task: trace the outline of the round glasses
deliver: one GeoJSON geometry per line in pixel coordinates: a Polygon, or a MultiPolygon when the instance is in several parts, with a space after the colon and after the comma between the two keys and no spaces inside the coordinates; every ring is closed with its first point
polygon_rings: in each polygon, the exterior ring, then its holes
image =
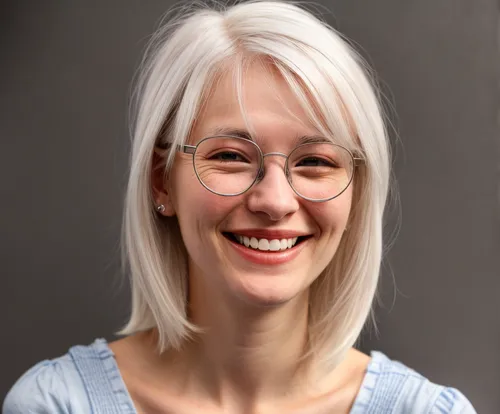
{"type": "Polygon", "coordinates": [[[178,150],[193,155],[193,167],[200,183],[208,190],[218,195],[225,196],[235,196],[243,194],[264,177],[264,158],[270,156],[279,156],[285,158],[284,172],[288,182],[295,193],[306,200],[317,202],[322,202],[330,200],[342,194],[348,187],[352,181],[356,163],[363,159],[354,157],[349,150],[339,145],[328,142],[309,142],[296,146],[289,155],[277,152],[263,154],[260,148],[255,142],[242,137],[228,136],[213,136],[202,139],[196,146],[186,145],[179,146],[178,150]]]}

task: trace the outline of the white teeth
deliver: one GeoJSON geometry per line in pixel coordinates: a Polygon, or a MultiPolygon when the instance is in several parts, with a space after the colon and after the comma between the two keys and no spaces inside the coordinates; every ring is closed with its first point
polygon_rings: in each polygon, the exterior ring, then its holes
{"type": "Polygon", "coordinates": [[[287,239],[275,239],[269,240],[264,238],[258,239],[255,237],[248,238],[250,237],[234,234],[239,243],[251,248],[263,251],[277,251],[289,249],[295,245],[298,239],[298,237],[291,238],[287,239]]]}
{"type": "MultiPolygon", "coordinates": [[[[278,240],[274,239],[269,242],[269,250],[274,251],[279,251],[281,248],[281,244],[280,240],[278,240]]],[[[259,243],[260,245],[260,242],[259,243]]]]}
{"type": "Polygon", "coordinates": [[[260,239],[258,245],[258,249],[263,251],[267,251],[269,250],[269,246],[270,244],[269,240],[265,239],[260,239]]]}

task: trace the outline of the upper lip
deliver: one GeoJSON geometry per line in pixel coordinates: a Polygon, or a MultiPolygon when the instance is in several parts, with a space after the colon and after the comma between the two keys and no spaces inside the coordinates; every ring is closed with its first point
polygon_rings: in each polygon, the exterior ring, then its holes
{"type": "Polygon", "coordinates": [[[226,231],[228,232],[249,237],[264,238],[269,240],[276,239],[286,239],[291,238],[311,235],[311,233],[303,232],[295,230],[284,230],[258,229],[236,229],[234,230],[226,231]]]}

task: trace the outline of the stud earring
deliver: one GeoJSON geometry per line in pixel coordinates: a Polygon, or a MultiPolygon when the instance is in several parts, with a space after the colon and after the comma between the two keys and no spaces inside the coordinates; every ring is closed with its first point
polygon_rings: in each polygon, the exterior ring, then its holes
{"type": "Polygon", "coordinates": [[[165,211],[165,206],[162,204],[158,205],[156,208],[157,212],[162,213],[165,211]]]}

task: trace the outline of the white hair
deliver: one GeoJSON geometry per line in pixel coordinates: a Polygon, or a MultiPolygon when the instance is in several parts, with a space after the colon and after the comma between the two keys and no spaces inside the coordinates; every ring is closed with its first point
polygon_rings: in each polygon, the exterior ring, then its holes
{"type": "MultiPolygon", "coordinates": [[[[129,334],[155,327],[158,331],[158,346],[161,351],[180,347],[185,339],[199,330],[187,317],[187,254],[176,218],[159,217],[156,213],[152,195],[151,172],[154,147],[160,143],[182,144],[187,140],[195,119],[224,65],[229,65],[240,75],[243,62],[252,58],[267,59],[286,81],[317,128],[364,158],[364,163],[355,171],[353,201],[348,230],[344,235],[332,261],[310,287],[310,298],[307,357],[329,367],[335,367],[357,340],[371,312],[377,288],[383,251],[383,215],[389,188],[390,174],[390,152],[379,93],[365,62],[335,30],[304,9],[288,2],[255,1],[241,3],[230,7],[199,5],[181,9],[177,16],[164,23],[152,38],[140,68],[137,88],[130,177],[127,189],[123,231],[123,253],[131,275],[132,307],[129,321],[120,333],[129,334]]],[[[172,166],[174,151],[170,151],[165,168],[166,173],[172,166]]]]}

